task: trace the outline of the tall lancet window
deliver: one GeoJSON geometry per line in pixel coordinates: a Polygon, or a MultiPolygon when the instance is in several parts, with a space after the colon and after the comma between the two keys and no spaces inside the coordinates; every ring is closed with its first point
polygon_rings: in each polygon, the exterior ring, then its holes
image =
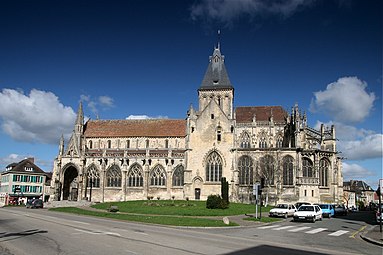
{"type": "Polygon", "coordinates": [[[110,167],[106,173],[107,187],[121,187],[121,183],[122,175],[120,168],[116,165],[114,165],[110,167]]]}
{"type": "Polygon", "coordinates": [[[253,160],[248,156],[241,156],[238,163],[239,177],[239,184],[246,185],[252,185],[253,183],[253,160]]]}
{"type": "Polygon", "coordinates": [[[328,178],[329,166],[330,164],[328,160],[326,159],[321,159],[319,163],[319,176],[320,186],[327,187],[328,185],[328,178]]]}
{"type": "Polygon", "coordinates": [[[218,182],[221,180],[222,174],[222,160],[219,154],[218,153],[214,151],[208,157],[206,163],[206,181],[211,182],[218,182]]]}
{"type": "Polygon", "coordinates": [[[293,185],[293,161],[294,161],[292,157],[290,156],[285,156],[283,159],[283,185],[293,185]]]}

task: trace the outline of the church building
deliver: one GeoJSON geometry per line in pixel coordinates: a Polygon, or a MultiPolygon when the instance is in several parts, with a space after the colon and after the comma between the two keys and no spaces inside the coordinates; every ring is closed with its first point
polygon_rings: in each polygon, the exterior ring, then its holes
{"type": "Polygon", "coordinates": [[[234,89],[225,66],[225,60],[219,46],[214,48],[205,74],[198,90],[198,108],[190,106],[184,119],[100,120],[89,120],[84,124],[84,115],[81,102],[79,107],[73,133],[65,147],[63,136],[60,141],[59,154],[55,160],[51,187],[54,191],[53,200],[72,200],[77,201],[85,199],[98,202],[137,200],[151,199],[204,200],[211,194],[221,194],[221,178],[225,177],[229,184],[229,201],[249,203],[253,201],[253,184],[263,183],[262,200],[273,203],[305,201],[315,203],[342,203],[343,188],[342,163],[336,148],[335,126],[327,127],[321,126],[320,131],[307,126],[307,118],[295,104],[289,113],[280,106],[266,106],[234,107],[234,89]]]}

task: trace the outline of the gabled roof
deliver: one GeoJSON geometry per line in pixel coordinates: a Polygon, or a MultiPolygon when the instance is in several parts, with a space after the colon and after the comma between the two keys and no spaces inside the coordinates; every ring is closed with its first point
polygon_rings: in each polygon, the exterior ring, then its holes
{"type": "Polygon", "coordinates": [[[13,165],[12,169],[2,173],[15,172],[24,172],[30,174],[34,173],[41,174],[45,174],[45,172],[40,168],[36,165],[34,163],[34,159],[32,158],[28,158],[23,160],[18,163],[14,163],[10,165],[13,165]]]}
{"type": "Polygon", "coordinates": [[[359,180],[352,180],[344,182],[343,181],[343,186],[345,187],[349,187],[351,190],[356,191],[354,190],[365,191],[373,191],[373,190],[368,184],[363,181],[359,180]]]}
{"type": "Polygon", "coordinates": [[[186,137],[186,120],[172,119],[144,119],[142,120],[91,120],[86,123],[85,127],[85,136],[89,138],[90,137],[186,137]]]}
{"type": "Polygon", "coordinates": [[[269,121],[271,116],[273,116],[274,123],[275,122],[285,122],[286,118],[288,117],[288,113],[280,106],[253,106],[251,107],[237,107],[235,111],[236,117],[236,122],[239,123],[250,123],[252,122],[254,117],[255,117],[256,121],[269,121]]]}
{"type": "Polygon", "coordinates": [[[224,62],[224,57],[221,53],[219,48],[215,48],[213,54],[210,58],[209,64],[207,68],[206,72],[199,89],[201,90],[212,89],[233,89],[233,87],[228,76],[224,62]]]}

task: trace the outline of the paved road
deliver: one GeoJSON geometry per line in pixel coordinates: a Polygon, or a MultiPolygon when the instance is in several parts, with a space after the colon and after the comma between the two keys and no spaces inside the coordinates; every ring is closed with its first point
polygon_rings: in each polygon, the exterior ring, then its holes
{"type": "Polygon", "coordinates": [[[108,219],[95,218],[47,211],[48,210],[28,210],[24,208],[0,208],[0,244],[3,254],[14,254],[18,255],[29,254],[130,254],[271,254],[307,254],[311,255],[330,254],[382,254],[382,249],[355,238],[349,238],[350,234],[364,224],[356,221],[346,220],[340,224],[345,226],[347,233],[342,233],[328,226],[334,226],[338,219],[333,219],[312,224],[283,221],[269,228],[265,228],[266,225],[255,225],[255,227],[215,229],[181,228],[157,226],[116,221],[108,219]],[[295,231],[291,230],[304,227],[310,227],[310,229],[295,231]],[[318,228],[327,229],[318,232],[318,228]]]}

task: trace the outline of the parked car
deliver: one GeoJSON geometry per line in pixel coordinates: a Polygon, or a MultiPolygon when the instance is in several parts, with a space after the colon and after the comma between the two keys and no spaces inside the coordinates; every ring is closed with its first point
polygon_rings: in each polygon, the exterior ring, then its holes
{"type": "Polygon", "coordinates": [[[335,216],[346,216],[348,212],[347,208],[343,205],[335,205],[334,212],[335,210],[335,216]]]}
{"type": "Polygon", "coordinates": [[[301,205],[298,209],[298,211],[294,213],[293,220],[296,221],[310,221],[314,223],[316,220],[320,220],[321,221],[323,217],[322,214],[322,209],[317,205],[301,205]]]}
{"type": "Polygon", "coordinates": [[[335,214],[334,206],[331,204],[316,204],[322,209],[322,213],[323,217],[325,217],[330,218],[334,216],[335,214]]]}
{"type": "Polygon", "coordinates": [[[296,205],[295,206],[298,210],[300,206],[303,205],[311,205],[311,203],[307,202],[298,202],[294,204],[296,205]]]}
{"type": "Polygon", "coordinates": [[[269,211],[269,216],[272,217],[284,217],[286,218],[294,215],[294,214],[297,210],[294,204],[277,204],[277,206],[269,211]]]}
{"type": "Polygon", "coordinates": [[[40,199],[35,199],[28,201],[26,204],[26,208],[43,208],[43,201],[40,199]]]}

